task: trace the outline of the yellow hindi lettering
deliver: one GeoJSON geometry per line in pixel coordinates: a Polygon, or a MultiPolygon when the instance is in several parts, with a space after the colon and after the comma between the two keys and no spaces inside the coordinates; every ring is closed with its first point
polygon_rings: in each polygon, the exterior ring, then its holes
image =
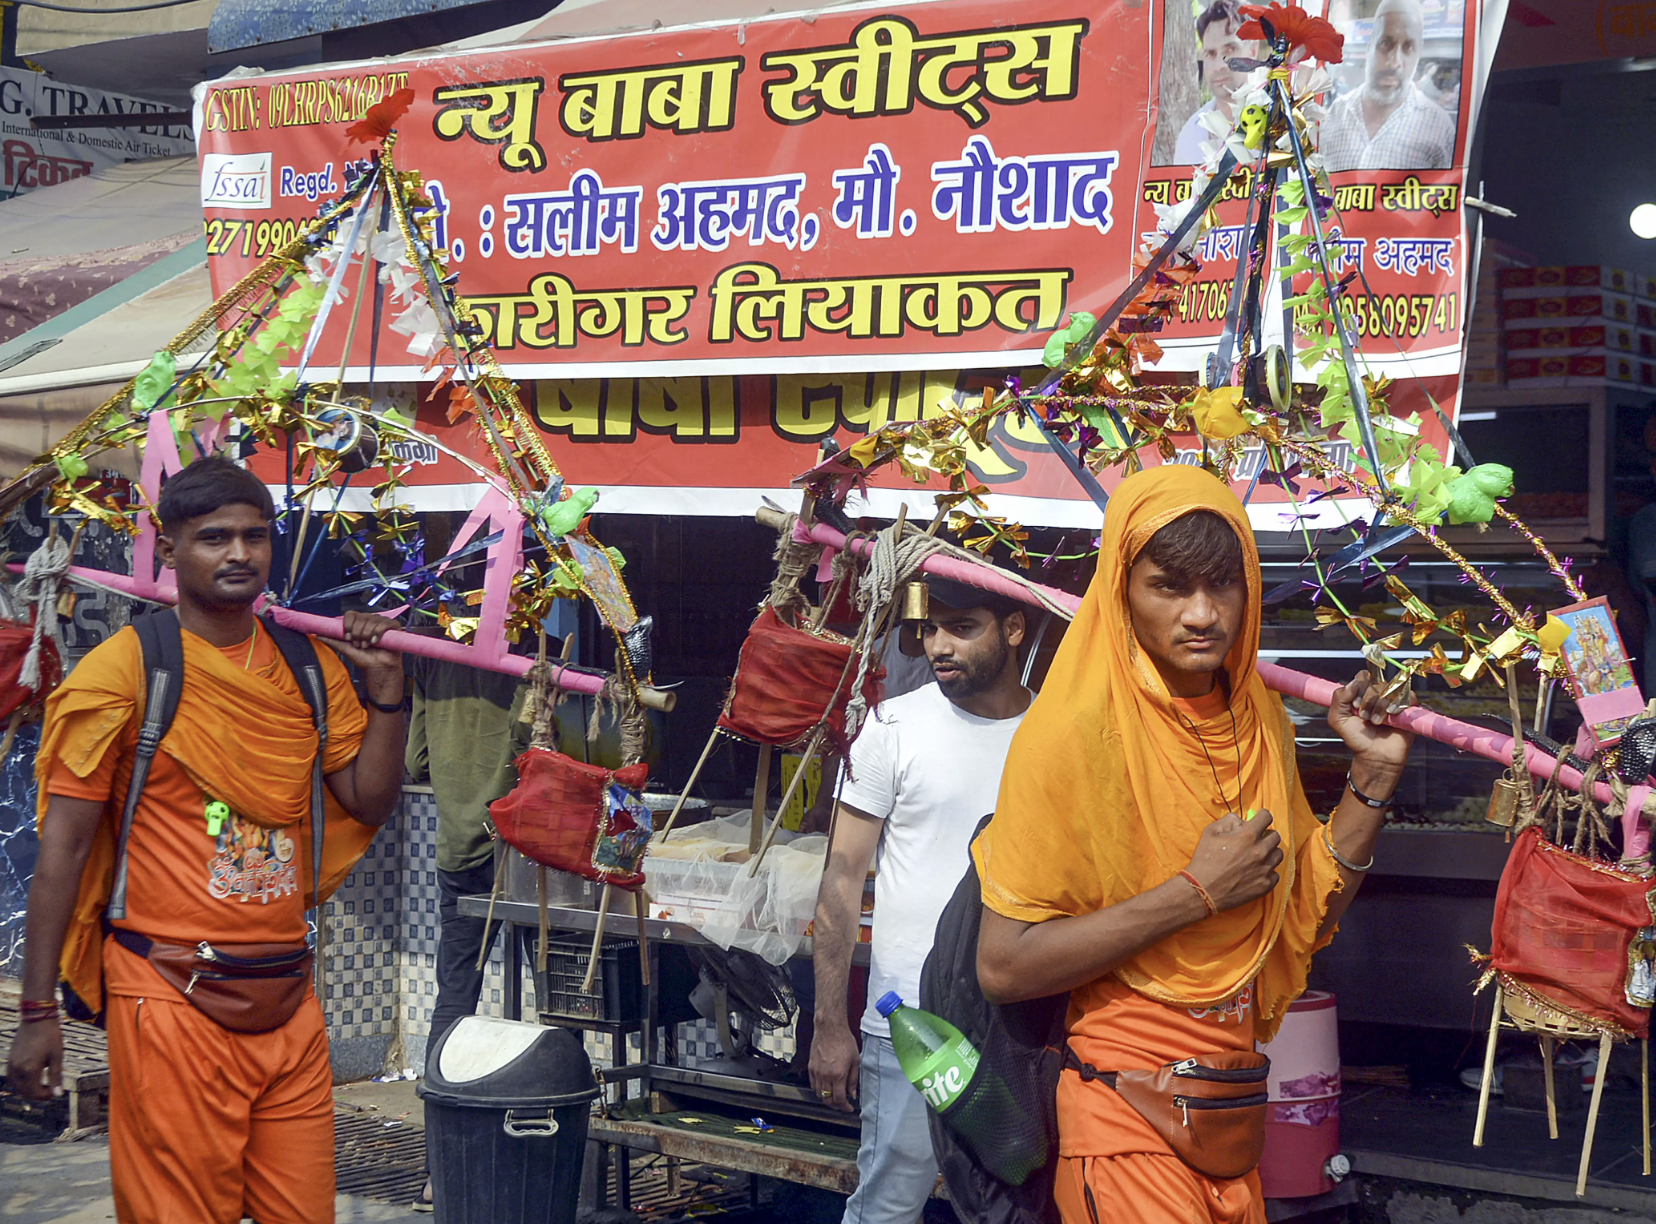
{"type": "Polygon", "coordinates": [[[522,78],[513,80],[441,87],[432,95],[439,109],[433,123],[436,136],[450,142],[468,133],[481,143],[499,145],[499,163],[505,170],[540,172],[546,165],[546,154],[535,138],[538,97],[544,86],[543,78],[522,78]]]}
{"type": "Polygon", "coordinates": [[[559,77],[558,86],[564,95],[558,116],[567,134],[593,142],[641,137],[647,126],[680,134],[728,130],[733,126],[737,78],[745,65],[745,58],[736,57],[588,73],[568,73],[559,77]]]}
{"type": "Polygon", "coordinates": [[[1419,211],[1422,207],[1422,183],[1418,176],[1410,174],[1401,183],[1385,184],[1381,191],[1381,205],[1388,210],[1419,211]]]}
{"type": "Polygon", "coordinates": [[[789,281],[781,279],[773,266],[756,262],[733,265],[721,271],[710,289],[712,308],[709,337],[713,343],[802,339],[807,331],[829,334],[842,331],[852,338],[898,338],[910,327],[941,336],[955,336],[993,323],[1015,334],[1053,329],[1062,315],[1071,269],[1012,272],[959,273],[789,281]]]}
{"type": "Polygon", "coordinates": [[[1375,205],[1376,195],[1376,185],[1372,183],[1355,183],[1336,186],[1334,190],[1335,207],[1339,212],[1354,211],[1372,211],[1375,205]]]}
{"type": "Polygon", "coordinates": [[[566,433],[576,440],[595,440],[598,436],[603,400],[610,384],[608,380],[588,379],[548,379],[535,382],[535,416],[541,427],[549,431],[566,433]]]}
{"type": "Polygon", "coordinates": [[[772,52],[762,57],[761,68],[787,74],[765,81],[765,108],[774,121],[790,124],[806,123],[824,112],[858,118],[909,113],[916,102],[958,113],[972,127],[979,127],[990,118],[986,102],[1013,104],[1032,100],[1055,101],[1074,97],[1078,86],[1078,46],[1090,27],[1086,20],[953,32],[921,38],[916,25],[905,18],[885,15],[862,22],[846,43],[797,51],[772,52]]]}

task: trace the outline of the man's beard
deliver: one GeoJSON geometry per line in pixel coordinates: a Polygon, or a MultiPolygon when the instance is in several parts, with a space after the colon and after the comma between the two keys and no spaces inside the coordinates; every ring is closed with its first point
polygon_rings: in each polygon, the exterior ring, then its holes
{"type": "Polygon", "coordinates": [[[1402,100],[1409,83],[1407,79],[1400,79],[1397,84],[1383,89],[1374,82],[1367,82],[1366,89],[1368,98],[1376,104],[1387,106],[1394,105],[1402,100]]]}
{"type": "Polygon", "coordinates": [[[956,701],[973,697],[988,690],[996,684],[1006,664],[1011,649],[1002,635],[995,651],[990,655],[971,661],[957,656],[950,661],[959,671],[958,675],[947,681],[939,678],[937,682],[945,696],[956,701]]]}

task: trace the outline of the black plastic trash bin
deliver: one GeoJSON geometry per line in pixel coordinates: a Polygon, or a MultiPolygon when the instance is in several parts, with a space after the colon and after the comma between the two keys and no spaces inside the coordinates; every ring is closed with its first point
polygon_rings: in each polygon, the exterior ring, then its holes
{"type": "Polygon", "coordinates": [[[424,1100],[427,1149],[436,1224],[574,1224],[590,1108],[600,1091],[580,1039],[567,1029],[474,1016],[461,1019],[428,1051],[425,1078],[417,1093],[424,1100]]]}

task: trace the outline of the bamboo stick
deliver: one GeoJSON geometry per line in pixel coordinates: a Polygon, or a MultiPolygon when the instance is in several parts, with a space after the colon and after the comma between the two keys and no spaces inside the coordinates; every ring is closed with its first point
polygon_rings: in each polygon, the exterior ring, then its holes
{"type": "Polygon", "coordinates": [[[824,728],[819,726],[804,750],[800,763],[782,797],[775,819],[771,822],[755,857],[751,860],[748,875],[755,875],[760,864],[771,845],[782,822],[786,808],[800,787],[824,737],[824,728]]]}
{"type": "Polygon", "coordinates": [[[496,902],[501,893],[503,879],[506,868],[505,842],[497,843],[494,881],[480,948],[475,967],[482,970],[492,943],[492,925],[496,902]]]}
{"type": "Polygon", "coordinates": [[[1548,1118],[1549,1138],[1556,1140],[1559,1136],[1554,1076],[1554,1047],[1553,1038],[1549,1035],[1543,1034],[1540,1038],[1543,1062],[1545,1098],[1548,1118]]]}
{"type": "Polygon", "coordinates": [[[537,972],[544,974],[548,969],[548,954],[549,922],[546,867],[537,864],[538,924],[538,938],[536,962],[537,972]]]}
{"type": "Polygon", "coordinates": [[[1649,1038],[1641,1038],[1642,1129],[1643,1176],[1650,1176],[1652,1171],[1652,1155],[1649,1074],[1649,1038]]]}
{"type": "Polygon", "coordinates": [[[1497,982],[1493,1003],[1492,1016],[1487,1040],[1478,1108],[1473,1140],[1473,1147],[1482,1147],[1484,1143],[1485,1129],[1495,1067],[1499,1027],[1502,1014],[1504,994],[1503,987],[1497,982]]]}
{"type": "Polygon", "coordinates": [[[649,986],[651,982],[647,923],[647,896],[641,884],[633,893],[639,945],[641,983],[645,986],[649,986]]]}
{"type": "Polygon", "coordinates": [[[719,735],[719,729],[716,722],[715,726],[681,793],[678,798],[660,835],[663,842],[672,830],[689,794],[716,745],[719,735]]]}
{"type": "Polygon", "coordinates": [[[593,941],[586,974],[581,987],[581,993],[591,993],[594,983],[597,961],[600,954],[606,921],[614,886],[606,882],[603,888],[595,926],[593,941]]]}
{"type": "Polygon", "coordinates": [[[761,838],[761,826],[764,818],[773,750],[773,746],[767,743],[759,745],[759,757],[756,771],[749,837],[749,856],[758,854],[761,838]]]}
{"type": "Polygon", "coordinates": [[[1603,1090],[1608,1071],[1608,1063],[1612,1045],[1612,1036],[1607,1032],[1601,1033],[1598,1068],[1591,1100],[1575,1191],[1576,1198],[1584,1197],[1590,1162],[1603,1090]]]}

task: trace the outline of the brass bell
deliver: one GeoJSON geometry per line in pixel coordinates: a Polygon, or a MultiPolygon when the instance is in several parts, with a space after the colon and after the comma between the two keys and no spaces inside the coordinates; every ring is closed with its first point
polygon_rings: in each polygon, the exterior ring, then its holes
{"type": "Polygon", "coordinates": [[[923,622],[929,617],[929,586],[923,581],[911,581],[903,587],[901,619],[906,622],[923,622]]]}
{"type": "Polygon", "coordinates": [[[1486,818],[1487,822],[1510,829],[1515,823],[1521,800],[1521,788],[1508,773],[1495,781],[1486,818]]]}

